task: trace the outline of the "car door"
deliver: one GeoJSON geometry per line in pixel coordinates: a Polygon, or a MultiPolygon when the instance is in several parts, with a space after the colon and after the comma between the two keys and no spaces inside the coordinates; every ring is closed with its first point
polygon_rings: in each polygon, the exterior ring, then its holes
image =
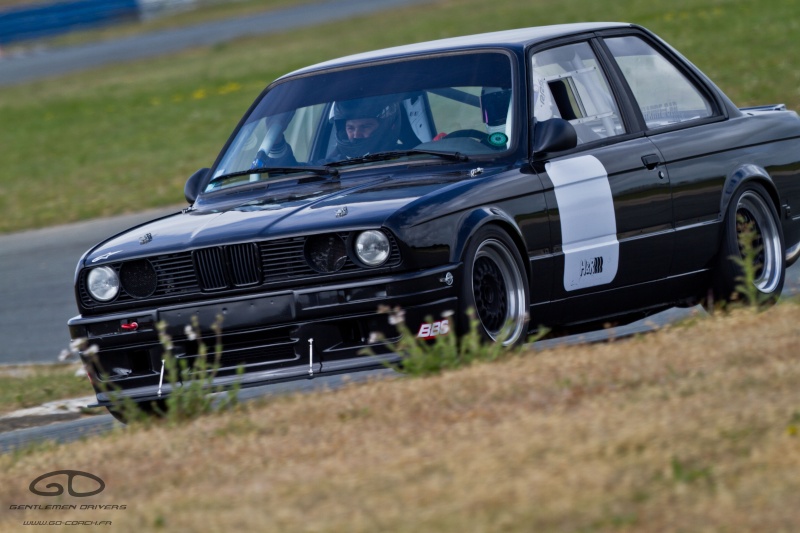
{"type": "Polygon", "coordinates": [[[679,276],[706,269],[717,253],[720,218],[720,191],[725,181],[725,169],[731,166],[730,146],[745,145],[753,141],[747,137],[750,132],[724,121],[723,107],[689,67],[656,42],[641,34],[613,35],[605,36],[603,41],[630,90],[648,137],[659,149],[670,172],[673,195],[673,215],[676,231],[676,242],[680,244],[680,253],[675,254],[671,269],[672,276],[679,276]]]}
{"type": "MultiPolygon", "coordinates": [[[[654,144],[640,132],[633,131],[621,114],[617,99],[593,47],[588,41],[566,44],[536,52],[531,56],[534,120],[541,121],[556,118],[566,119],[576,131],[579,144],[576,148],[533,161],[534,167],[545,184],[556,273],[553,290],[553,300],[573,300],[600,293],[610,296],[605,303],[609,316],[640,303],[613,297],[613,291],[624,287],[643,286],[636,294],[644,297],[649,285],[666,277],[669,272],[673,241],[673,233],[670,179],[660,153],[654,144]]],[[[575,305],[568,308],[569,321],[598,315],[598,310],[575,305]]]]}

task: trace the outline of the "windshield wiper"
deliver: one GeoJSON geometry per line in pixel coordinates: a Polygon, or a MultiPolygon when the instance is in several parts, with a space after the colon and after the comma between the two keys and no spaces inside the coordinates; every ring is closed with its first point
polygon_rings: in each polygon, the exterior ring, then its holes
{"type": "MultiPolygon", "coordinates": [[[[269,173],[284,174],[309,173],[322,177],[337,177],[339,173],[337,169],[326,166],[296,166],[294,167],[259,167],[221,175],[212,179],[209,185],[217,183],[228,179],[251,174],[265,174],[269,173]]],[[[286,178],[292,179],[296,179],[296,176],[286,176],[286,178]]],[[[275,179],[271,179],[267,182],[275,182],[275,179]]]]}
{"type": "Polygon", "coordinates": [[[337,166],[357,163],[377,161],[390,160],[405,156],[422,154],[423,155],[431,155],[454,161],[464,162],[469,161],[469,157],[459,152],[452,152],[421,149],[413,149],[389,151],[366,154],[363,156],[338,161],[328,164],[328,166],[337,166]]]}

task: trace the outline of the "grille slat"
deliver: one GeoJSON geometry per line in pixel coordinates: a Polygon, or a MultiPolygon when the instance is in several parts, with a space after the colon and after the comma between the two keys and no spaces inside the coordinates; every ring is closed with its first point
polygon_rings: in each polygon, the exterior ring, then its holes
{"type": "Polygon", "coordinates": [[[309,267],[306,261],[304,251],[305,239],[292,239],[266,242],[260,244],[263,274],[265,282],[274,282],[318,275],[316,271],[309,267]]]}
{"type": "Polygon", "coordinates": [[[224,274],[224,267],[223,250],[220,248],[208,248],[195,251],[195,259],[198,277],[202,287],[206,290],[218,290],[226,288],[229,286],[224,274]]]}
{"type": "Polygon", "coordinates": [[[243,244],[229,247],[229,251],[231,263],[231,272],[234,285],[238,287],[253,285],[260,283],[260,268],[257,245],[253,244],[243,244]]]}
{"type": "Polygon", "coordinates": [[[179,294],[196,292],[200,289],[191,255],[190,253],[184,253],[167,256],[159,256],[150,260],[158,275],[158,286],[153,297],[162,297],[179,294]]]}

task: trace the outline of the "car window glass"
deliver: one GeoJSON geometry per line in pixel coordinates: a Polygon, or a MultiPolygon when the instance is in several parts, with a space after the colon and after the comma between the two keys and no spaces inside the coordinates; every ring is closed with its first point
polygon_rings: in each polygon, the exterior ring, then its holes
{"type": "Polygon", "coordinates": [[[606,43],[617,62],[635,97],[648,128],[657,128],[707,117],[713,114],[711,105],[685,75],[661,54],[639,37],[628,36],[607,39],[606,43]]]}
{"type": "Polygon", "coordinates": [[[604,75],[590,46],[584,42],[546,50],[535,54],[532,60],[534,118],[538,121],[547,120],[551,118],[561,118],[570,122],[576,130],[579,144],[622,134],[626,131],[620,117],[618,107],[604,75]]]}
{"type": "MultiPolygon", "coordinates": [[[[449,132],[466,129],[483,129],[480,107],[475,105],[471,105],[464,99],[459,100],[450,98],[443,94],[431,93],[429,97],[431,113],[438,130],[442,132],[449,132]]],[[[477,103],[480,93],[481,87],[460,87],[454,89],[472,97],[477,103]]]]}
{"type": "Polygon", "coordinates": [[[284,135],[287,142],[292,146],[295,157],[298,161],[308,161],[311,156],[312,145],[316,129],[326,109],[324,104],[309,106],[299,108],[286,128],[284,135]]]}
{"type": "MultiPolygon", "coordinates": [[[[353,160],[357,164],[369,164],[362,156],[390,152],[402,153],[414,149],[491,157],[502,154],[515,147],[518,122],[514,120],[514,86],[512,57],[496,50],[406,59],[390,62],[368,63],[347,68],[326,70],[288,78],[273,85],[245,119],[215,169],[214,177],[236,174],[236,179],[215,181],[209,184],[209,191],[236,185],[243,182],[269,179],[268,173],[245,173],[252,169],[316,166],[353,160]],[[357,127],[365,127],[365,120],[371,127],[366,134],[357,133],[357,127]]],[[[399,156],[407,158],[431,157],[418,152],[399,156]]]]}

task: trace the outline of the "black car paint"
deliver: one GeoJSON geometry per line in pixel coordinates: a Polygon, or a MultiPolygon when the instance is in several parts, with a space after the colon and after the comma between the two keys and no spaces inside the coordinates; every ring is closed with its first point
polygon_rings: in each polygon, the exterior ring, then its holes
{"type": "MultiPolygon", "coordinates": [[[[529,152],[529,130],[521,125],[516,150],[486,169],[480,159],[463,163],[437,161],[372,164],[362,169],[344,169],[336,179],[277,186],[261,185],[199,196],[192,208],[111,238],[85,254],[75,271],[78,288],[85,268],[179,251],[329,232],[335,221],[337,233],[382,227],[395,237],[403,264],[393,268],[369,270],[259,287],[178,296],[144,304],[86,306],[76,288],[80,315],[69,322],[72,338],[89,337],[106,354],[129,362],[137,353],[139,374],[115,382],[139,400],[155,398],[160,349],[154,324],[165,319],[180,351],[192,350],[181,329],[194,315],[206,331],[218,314],[225,314],[225,342],[235,347],[293,345],[284,358],[248,373],[244,385],[308,377],[308,369],[335,372],[380,365],[386,359],[358,356],[370,327],[391,337],[394,329],[376,311],[378,304],[388,303],[405,307],[407,323],[413,328],[444,311],[462,312],[456,297],[463,272],[462,257],[472,235],[488,223],[504,228],[527,262],[531,294],[531,325],[572,326],[627,319],[697,299],[708,286],[718,248],[724,214],[733,191],[747,180],[760,180],[774,196],[788,246],[800,241],[800,147],[797,116],[787,111],[741,112],[691,64],[682,63],[718,106],[717,115],[701,124],[649,132],[632,106],[621,105],[629,134],[539,158],[529,152]],[[610,286],[566,292],[560,274],[564,269],[559,210],[545,163],[590,152],[608,169],[620,245],[620,269],[610,286]],[[315,367],[306,343],[314,337],[322,361],[315,367]],[[138,321],[139,331],[122,331],[118,326],[138,321]],[[442,281],[448,271],[456,278],[452,287],[442,281]],[[354,335],[344,340],[341,333],[352,326],[354,335]],[[337,221],[337,211],[347,207],[347,215],[337,221]],[[144,245],[141,235],[152,237],[144,245]]],[[[532,52],[552,44],[602,35],[638,34],[673,54],[668,46],[640,27],[589,32],[536,43],[493,43],[488,47],[506,49],[516,57],[517,80],[528,80],[527,66],[532,52]]],[[[630,95],[598,41],[592,41],[609,70],[616,96],[630,95]]],[[[515,104],[525,117],[531,114],[524,90],[515,104]]],[[[234,379],[230,370],[221,374],[221,383],[234,379]]],[[[110,399],[98,390],[99,403],[106,405],[110,399]]]]}

